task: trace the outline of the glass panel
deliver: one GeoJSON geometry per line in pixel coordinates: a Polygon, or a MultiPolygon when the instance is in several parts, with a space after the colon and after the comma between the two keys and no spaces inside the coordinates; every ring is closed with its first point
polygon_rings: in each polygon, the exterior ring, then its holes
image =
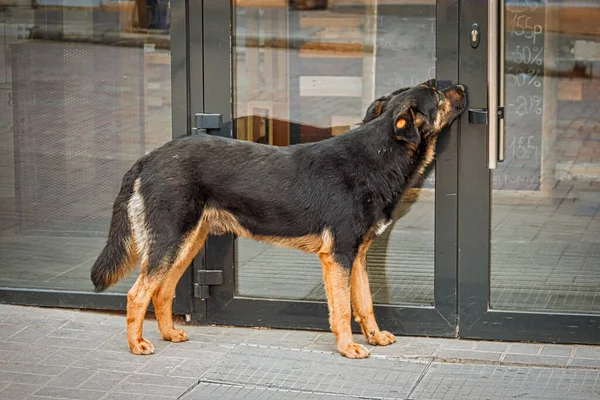
{"type": "MultiPolygon", "coordinates": [[[[90,268],[105,242],[114,199],[120,187],[122,176],[138,157],[171,139],[171,124],[169,2],[164,0],[144,1],[83,1],[39,0],[35,2],[13,1],[1,7],[0,98],[0,268],[0,286],[63,289],[91,290],[90,268]]],[[[113,291],[128,291],[132,279],[118,283],[113,291]]]]}
{"type": "MultiPolygon", "coordinates": [[[[334,1],[240,0],[235,2],[235,63],[234,88],[236,128],[236,138],[279,146],[318,141],[343,133],[361,120],[368,106],[374,98],[402,87],[419,83],[435,76],[435,0],[407,3],[394,1],[334,1]]],[[[434,188],[433,173],[421,191],[417,190],[404,198],[396,213],[399,219],[372,247],[368,257],[368,267],[374,299],[377,303],[433,305],[434,241],[434,188]]],[[[277,247],[240,237],[237,241],[237,294],[251,297],[325,300],[320,262],[315,255],[277,247]]]]}
{"type": "Polygon", "coordinates": [[[600,310],[600,120],[600,6],[596,0],[530,1],[510,1],[506,5],[506,102],[507,106],[506,159],[493,174],[491,303],[494,308],[525,310],[595,312],[600,310]]]}

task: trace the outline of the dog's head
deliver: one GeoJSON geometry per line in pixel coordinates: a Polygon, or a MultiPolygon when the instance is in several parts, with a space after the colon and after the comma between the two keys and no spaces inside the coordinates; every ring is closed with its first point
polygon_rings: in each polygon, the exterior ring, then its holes
{"type": "Polygon", "coordinates": [[[452,123],[456,117],[466,109],[467,100],[465,88],[461,85],[452,86],[440,91],[436,89],[431,80],[422,84],[409,88],[403,88],[375,100],[369,107],[363,120],[363,125],[380,117],[388,121],[393,127],[395,139],[405,141],[418,147],[422,140],[440,133],[442,129],[452,123]]]}

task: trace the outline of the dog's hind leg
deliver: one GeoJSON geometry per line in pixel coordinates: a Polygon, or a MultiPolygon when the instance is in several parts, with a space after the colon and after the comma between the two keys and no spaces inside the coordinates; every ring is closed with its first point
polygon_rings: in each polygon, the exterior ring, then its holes
{"type": "Polygon", "coordinates": [[[360,326],[363,334],[370,344],[384,346],[396,342],[395,336],[386,331],[380,331],[374,315],[372,298],[368,279],[366,254],[371,243],[369,239],[361,245],[354,262],[351,275],[351,296],[355,319],[360,326]]]}
{"type": "Polygon", "coordinates": [[[369,352],[365,347],[354,342],[351,329],[351,310],[350,287],[350,268],[344,266],[337,261],[332,253],[319,253],[322,264],[325,287],[328,302],[330,327],[336,338],[336,343],[341,354],[349,358],[365,358],[369,356],[369,352]]]}
{"type": "Polygon", "coordinates": [[[189,338],[183,329],[175,329],[173,321],[172,310],[173,299],[177,283],[198,252],[205,242],[207,235],[207,230],[203,223],[199,223],[197,227],[185,238],[179,248],[178,254],[174,262],[164,274],[160,285],[153,295],[152,298],[160,332],[163,339],[174,342],[178,342],[187,341],[189,338]]]}
{"type": "Polygon", "coordinates": [[[135,283],[129,291],[127,295],[127,336],[129,348],[133,354],[144,355],[154,353],[154,347],[150,342],[142,337],[143,323],[144,319],[151,296],[158,287],[160,282],[160,277],[155,274],[147,276],[148,257],[144,256],[142,260],[141,272],[135,283]]]}

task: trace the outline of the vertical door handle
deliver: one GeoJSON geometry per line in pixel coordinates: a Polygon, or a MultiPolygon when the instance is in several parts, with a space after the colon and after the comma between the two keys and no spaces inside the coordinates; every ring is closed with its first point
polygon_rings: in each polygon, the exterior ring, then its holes
{"type": "Polygon", "coordinates": [[[504,0],[489,0],[488,5],[488,36],[487,40],[488,48],[487,72],[488,112],[488,169],[496,169],[498,160],[502,161],[504,157],[504,41],[504,23],[503,19],[504,11],[504,0]]]}

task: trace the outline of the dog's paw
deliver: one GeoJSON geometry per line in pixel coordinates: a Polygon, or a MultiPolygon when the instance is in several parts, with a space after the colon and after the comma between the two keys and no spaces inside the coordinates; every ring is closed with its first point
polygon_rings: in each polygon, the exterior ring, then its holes
{"type": "Polygon", "coordinates": [[[173,329],[169,331],[169,332],[162,336],[164,340],[173,342],[177,343],[178,342],[184,342],[189,340],[189,337],[187,333],[182,329],[173,329]]]}
{"type": "Polygon", "coordinates": [[[339,350],[342,355],[348,358],[355,359],[360,359],[369,357],[370,354],[368,350],[365,346],[355,343],[350,343],[346,345],[339,347],[339,350]]]}
{"type": "Polygon", "coordinates": [[[387,331],[380,331],[371,336],[368,338],[368,342],[372,345],[385,346],[396,342],[396,340],[395,336],[387,331]]]}
{"type": "Polygon", "coordinates": [[[151,342],[143,338],[142,337],[139,341],[131,343],[130,341],[129,346],[130,350],[133,354],[140,355],[146,355],[153,354],[154,352],[154,347],[151,342]]]}

